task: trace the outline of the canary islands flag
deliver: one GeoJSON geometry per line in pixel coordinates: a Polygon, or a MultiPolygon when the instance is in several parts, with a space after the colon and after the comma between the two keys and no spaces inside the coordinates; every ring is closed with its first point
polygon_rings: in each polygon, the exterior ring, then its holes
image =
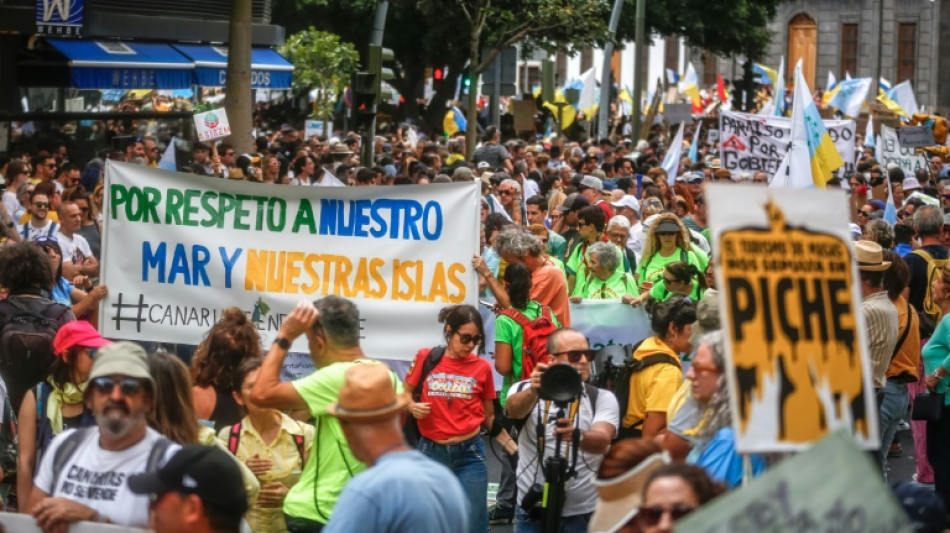
{"type": "Polygon", "coordinates": [[[443,120],[443,130],[447,136],[451,136],[461,131],[462,132],[466,131],[467,122],[462,111],[457,106],[453,106],[451,109],[447,110],[443,120]]]}
{"type": "Polygon", "coordinates": [[[703,109],[698,82],[698,76],[691,62],[687,66],[686,72],[681,82],[681,90],[690,100],[692,104],[692,109],[694,113],[702,112],[703,109]]]}
{"type": "Polygon", "coordinates": [[[810,162],[812,181],[817,188],[825,188],[826,184],[832,177],[832,172],[841,167],[844,163],[824,125],[801,69],[796,69],[796,79],[794,93],[792,120],[792,146],[803,143],[807,145],[810,162]]]}

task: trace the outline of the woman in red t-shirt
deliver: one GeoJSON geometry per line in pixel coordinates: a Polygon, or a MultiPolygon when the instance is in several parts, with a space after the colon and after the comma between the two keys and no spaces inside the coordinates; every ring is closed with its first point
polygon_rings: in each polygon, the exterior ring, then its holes
{"type": "Polygon", "coordinates": [[[420,388],[419,402],[410,402],[410,414],[417,419],[420,436],[419,448],[422,453],[450,468],[460,480],[471,504],[469,531],[481,533],[488,531],[487,493],[488,478],[485,447],[479,432],[481,428],[490,429],[493,421],[493,403],[495,392],[491,365],[473,351],[485,341],[482,318],[477,309],[468,305],[458,305],[445,308],[439,313],[439,322],[443,324],[446,343],[441,360],[423,380],[420,375],[426,359],[432,350],[428,348],[419,351],[406,377],[405,390],[409,394],[420,388]]]}

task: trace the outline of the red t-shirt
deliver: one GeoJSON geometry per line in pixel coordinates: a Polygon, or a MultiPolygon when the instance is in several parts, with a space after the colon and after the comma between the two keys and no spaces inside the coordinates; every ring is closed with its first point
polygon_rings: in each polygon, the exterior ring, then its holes
{"type": "MultiPolygon", "coordinates": [[[[472,433],[486,420],[482,400],[492,400],[496,397],[491,366],[487,361],[472,353],[460,360],[444,355],[436,367],[430,372],[422,386],[420,402],[429,402],[432,410],[427,418],[417,420],[420,434],[434,442],[472,433]]],[[[431,350],[427,348],[419,351],[405,381],[414,388],[419,387],[419,376],[425,359],[431,350]]]]}

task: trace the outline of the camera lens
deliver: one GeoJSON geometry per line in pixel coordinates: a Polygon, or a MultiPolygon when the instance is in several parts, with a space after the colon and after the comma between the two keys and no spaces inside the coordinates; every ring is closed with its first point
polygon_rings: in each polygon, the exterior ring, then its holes
{"type": "Polygon", "coordinates": [[[550,366],[541,376],[541,383],[539,391],[539,395],[541,399],[559,404],[563,404],[568,403],[580,396],[583,390],[583,386],[580,374],[572,366],[561,364],[550,366]]]}

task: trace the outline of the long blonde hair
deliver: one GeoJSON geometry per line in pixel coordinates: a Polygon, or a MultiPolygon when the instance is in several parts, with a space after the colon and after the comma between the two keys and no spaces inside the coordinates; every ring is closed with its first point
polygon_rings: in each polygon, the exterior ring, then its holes
{"type": "Polygon", "coordinates": [[[663,220],[673,220],[679,226],[680,231],[677,235],[676,243],[677,247],[688,253],[691,249],[689,231],[676,215],[671,213],[664,213],[657,216],[655,220],[651,223],[644,245],[641,257],[640,265],[648,265],[655,254],[659,252],[661,246],[656,229],[663,220]]]}

